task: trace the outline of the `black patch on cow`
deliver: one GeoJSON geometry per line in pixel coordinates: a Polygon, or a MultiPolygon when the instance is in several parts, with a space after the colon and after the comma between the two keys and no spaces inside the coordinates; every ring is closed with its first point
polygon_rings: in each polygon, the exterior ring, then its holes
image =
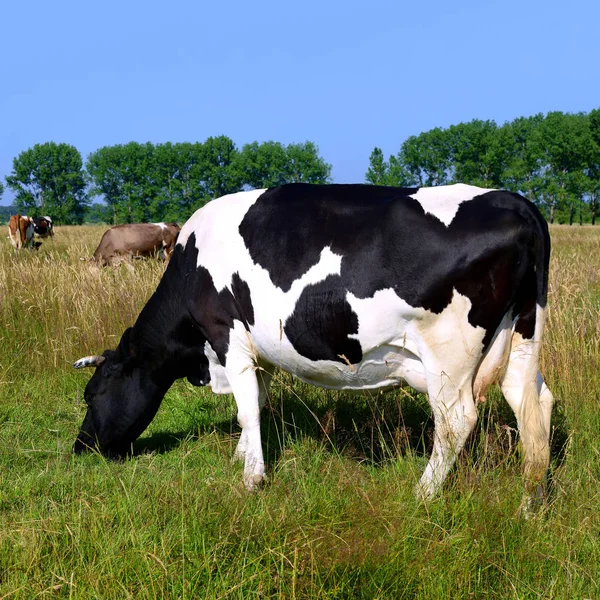
{"type": "MultiPolygon", "coordinates": [[[[518,195],[502,191],[491,191],[461,204],[449,226],[425,211],[419,202],[409,196],[418,190],[358,185],[322,185],[290,184],[263,193],[247,212],[239,227],[239,231],[254,262],[266,269],[273,283],[284,291],[319,261],[325,247],[342,256],[340,277],[326,279],[332,289],[328,290],[325,282],[308,288],[286,323],[286,333],[299,353],[313,360],[331,360],[336,348],[346,347],[349,335],[356,332],[356,316],[343,303],[348,292],[359,298],[370,298],[379,290],[393,288],[397,295],[413,307],[422,307],[438,314],[451,302],[454,289],[471,300],[472,306],[468,319],[471,325],[485,328],[484,347],[488,345],[504,315],[515,305],[531,305],[531,291],[535,292],[534,301],[545,307],[549,244],[547,226],[533,205],[518,195]],[[315,302],[309,297],[314,287],[321,296],[333,298],[331,311],[323,304],[321,308],[333,322],[321,317],[312,329],[309,344],[305,325],[315,318],[315,302]],[[341,309],[341,317],[336,319],[335,308],[341,309]]],[[[524,318],[520,326],[531,337],[531,318],[524,318]]],[[[360,352],[351,352],[352,356],[361,356],[360,352]]]]}
{"type": "Polygon", "coordinates": [[[266,191],[248,211],[239,227],[239,231],[254,261],[267,270],[274,284],[285,292],[289,291],[293,282],[318,263],[323,249],[329,245],[336,254],[344,254],[353,247],[367,250],[375,240],[381,219],[394,201],[414,192],[418,188],[392,188],[349,185],[322,186],[303,184],[291,184],[266,191]]]}
{"type": "MultiPolygon", "coordinates": [[[[168,345],[167,357],[173,356],[178,364],[177,371],[181,371],[181,366],[194,364],[200,354],[204,358],[203,349],[207,340],[210,344],[224,367],[229,346],[229,336],[235,320],[241,321],[247,329],[254,324],[254,313],[248,284],[236,272],[232,278],[231,287],[217,291],[210,273],[204,266],[197,266],[198,252],[194,233],[191,233],[184,248],[180,243],[176,246],[164,275],[155,292],[142,311],[133,330],[139,338],[141,347],[155,348],[168,345]],[[181,359],[189,354],[189,360],[181,359]]],[[[202,380],[205,374],[201,374],[194,380],[202,380]]]]}
{"type": "Polygon", "coordinates": [[[362,361],[362,352],[360,344],[356,339],[352,339],[347,336],[358,332],[358,319],[346,299],[346,294],[337,275],[330,275],[322,282],[305,287],[299,298],[293,313],[286,321],[284,331],[295,349],[302,355],[312,360],[329,360],[354,364],[362,361]]]}
{"type": "Polygon", "coordinates": [[[239,315],[247,330],[249,330],[249,326],[254,324],[254,311],[251,299],[250,289],[247,283],[240,277],[239,273],[234,273],[232,277],[231,289],[237,306],[239,315]]]}

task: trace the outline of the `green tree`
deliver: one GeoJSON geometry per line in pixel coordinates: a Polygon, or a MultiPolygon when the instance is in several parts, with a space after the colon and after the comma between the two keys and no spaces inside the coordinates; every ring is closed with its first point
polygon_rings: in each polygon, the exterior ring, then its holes
{"type": "Polygon", "coordinates": [[[327,183],[331,181],[331,165],[327,163],[320,157],[318,147],[312,142],[308,141],[303,143],[292,143],[287,146],[285,150],[287,158],[286,171],[286,182],[309,183],[315,184],[320,183],[327,183]]]}
{"type": "Polygon", "coordinates": [[[153,199],[157,196],[157,191],[154,181],[153,157],[154,147],[151,143],[141,144],[134,141],[127,144],[104,147],[91,154],[88,158],[86,168],[91,185],[90,194],[94,196],[102,195],[106,203],[111,209],[113,223],[147,222],[153,220],[152,207],[153,199]]]}
{"type": "Polygon", "coordinates": [[[503,133],[507,149],[507,158],[505,167],[501,177],[501,185],[507,189],[521,193],[533,201],[537,198],[538,193],[537,182],[541,164],[542,154],[539,131],[544,119],[544,115],[540,113],[530,117],[520,117],[505,125],[499,130],[503,133]]]}
{"type": "Polygon", "coordinates": [[[85,192],[85,183],[81,155],[75,147],[62,143],[49,142],[44,144],[38,144],[22,153],[13,160],[13,171],[6,178],[7,185],[15,194],[15,205],[18,211],[52,216],[56,223],[69,224],[82,222],[88,201],[85,192]]]}
{"type": "Polygon", "coordinates": [[[366,182],[374,185],[388,185],[389,171],[389,163],[385,160],[383,152],[380,148],[375,147],[372,152],[369,159],[369,168],[366,174],[365,179],[366,182]]]}
{"type": "Polygon", "coordinates": [[[111,214],[111,220],[114,225],[118,223],[117,211],[121,198],[122,175],[120,165],[121,146],[107,146],[99,149],[89,155],[86,162],[87,177],[91,187],[89,191],[90,197],[102,195],[111,214]]]}
{"type": "Polygon", "coordinates": [[[86,208],[84,220],[87,223],[111,223],[112,219],[112,212],[110,207],[103,203],[95,202],[86,208]]]}
{"type": "Polygon", "coordinates": [[[429,131],[422,133],[417,136],[410,136],[402,145],[397,157],[399,166],[406,172],[410,181],[419,186],[430,186],[443,185],[449,182],[451,174],[452,161],[451,163],[450,139],[448,131],[436,128],[429,131]]]}
{"type": "Polygon", "coordinates": [[[467,123],[462,123],[450,127],[447,131],[447,142],[451,165],[451,181],[464,183],[479,186],[485,188],[501,187],[502,174],[505,169],[508,155],[506,137],[493,121],[474,120],[467,123]]]}
{"type": "Polygon", "coordinates": [[[383,153],[381,149],[376,146],[370,156],[370,165],[365,177],[365,181],[374,185],[384,185],[400,187],[409,187],[417,184],[396,156],[390,156],[389,161],[385,161],[383,153]]]}
{"type": "Polygon", "coordinates": [[[595,224],[599,206],[600,188],[600,109],[595,109],[588,114],[588,123],[590,134],[590,143],[588,149],[587,164],[584,171],[585,177],[585,187],[592,224],[595,224]]]}
{"type": "Polygon", "coordinates": [[[4,192],[4,186],[2,182],[0,180],[0,199],[1,199],[4,192]]]}
{"type": "Polygon", "coordinates": [[[238,158],[238,168],[244,184],[256,189],[275,187],[286,182],[286,171],[287,155],[284,147],[280,142],[269,141],[259,144],[257,141],[244,145],[238,158]]]}
{"type": "Polygon", "coordinates": [[[553,223],[558,216],[572,224],[577,206],[581,203],[584,192],[584,180],[582,176],[588,150],[588,146],[591,141],[589,127],[586,115],[580,114],[568,114],[556,111],[548,113],[539,128],[541,155],[541,168],[538,176],[541,204],[547,213],[549,222],[553,223]]]}
{"type": "Polygon", "coordinates": [[[239,191],[242,186],[242,178],[239,168],[237,147],[233,141],[225,135],[217,137],[209,137],[200,147],[199,173],[205,201],[239,191]]]}
{"type": "Polygon", "coordinates": [[[244,145],[237,160],[237,168],[243,184],[256,189],[273,187],[287,183],[295,182],[314,183],[326,183],[330,181],[331,167],[319,154],[319,149],[314,143],[308,142],[297,144],[290,144],[286,147],[279,142],[269,141],[260,144],[256,142],[244,145]]]}

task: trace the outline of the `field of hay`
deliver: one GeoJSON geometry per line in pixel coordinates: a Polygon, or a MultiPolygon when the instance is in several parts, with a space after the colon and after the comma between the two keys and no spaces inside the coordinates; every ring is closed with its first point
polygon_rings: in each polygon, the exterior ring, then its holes
{"type": "Polygon", "coordinates": [[[542,359],[544,375],[557,400],[553,420],[550,492],[547,505],[530,520],[519,515],[522,492],[515,419],[496,389],[479,409],[479,424],[439,498],[424,506],[411,493],[426,463],[433,429],[426,399],[404,387],[391,393],[356,396],[310,388],[286,375],[276,376],[263,417],[263,437],[270,483],[258,493],[247,495],[241,483],[241,466],[230,461],[239,434],[232,397],[215,396],[182,380],[172,387],[152,425],[136,443],[134,458],[112,463],[96,455],[74,457],[69,453],[86,409],[81,395],[91,371],[74,371],[73,360],[115,346],[123,330],[133,322],[160,279],[164,267],[153,259],[101,269],[78,259],[91,256],[104,227],[56,227],[56,236],[37,252],[14,253],[5,235],[0,241],[0,599],[73,598],[83,599],[230,598],[433,598],[600,598],[600,228],[553,226],[549,311],[542,359]]]}

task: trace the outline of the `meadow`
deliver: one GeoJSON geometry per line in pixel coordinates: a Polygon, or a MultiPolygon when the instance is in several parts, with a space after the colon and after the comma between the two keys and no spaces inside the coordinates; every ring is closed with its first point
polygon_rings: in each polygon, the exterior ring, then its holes
{"type": "Polygon", "coordinates": [[[439,497],[424,505],[412,493],[427,460],[433,428],[426,398],[407,388],[361,396],[317,390],[283,374],[276,375],[262,419],[269,483],[258,493],[248,494],[242,486],[242,466],[230,461],[239,435],[233,399],[178,381],[168,393],[155,420],[135,445],[135,456],[118,463],[94,454],[74,457],[70,450],[85,412],[83,391],[92,371],[72,369],[73,360],[116,346],[123,330],[132,324],[161,277],[164,267],[153,259],[101,269],[78,259],[91,255],[104,230],[101,226],[56,227],[56,236],[37,252],[14,253],[4,234],[0,242],[0,599],[64,598],[85,599],[362,598],[366,599],[599,598],[600,590],[600,228],[556,226],[551,229],[553,245],[548,318],[541,367],[556,400],[552,424],[552,459],[547,503],[530,519],[521,516],[522,483],[515,418],[496,389],[479,408],[478,426],[439,497]]]}

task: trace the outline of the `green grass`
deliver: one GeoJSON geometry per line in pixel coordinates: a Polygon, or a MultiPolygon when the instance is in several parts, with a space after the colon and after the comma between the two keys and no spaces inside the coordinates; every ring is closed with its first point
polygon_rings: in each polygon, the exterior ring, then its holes
{"type": "Polygon", "coordinates": [[[163,266],[151,260],[100,270],[78,259],[90,256],[104,229],[97,227],[63,228],[36,253],[22,252],[16,256],[3,238],[0,245],[0,599],[9,598],[190,598],[436,598],[598,598],[600,594],[600,340],[600,229],[553,227],[554,246],[550,286],[550,309],[543,354],[543,371],[557,401],[553,421],[550,501],[530,520],[519,515],[522,487],[514,417],[496,389],[480,407],[478,427],[439,497],[428,505],[419,504],[411,492],[426,463],[433,429],[426,399],[405,387],[391,393],[357,396],[320,390],[301,384],[285,374],[276,376],[262,424],[270,483],[258,493],[248,494],[242,486],[242,467],[230,461],[239,434],[233,400],[178,382],[168,394],[154,422],[135,445],[136,456],[123,462],[110,462],[97,455],[74,457],[69,452],[86,410],[81,397],[90,372],[71,369],[74,359],[115,346],[124,328],[131,325],[160,278],[163,266]]]}

